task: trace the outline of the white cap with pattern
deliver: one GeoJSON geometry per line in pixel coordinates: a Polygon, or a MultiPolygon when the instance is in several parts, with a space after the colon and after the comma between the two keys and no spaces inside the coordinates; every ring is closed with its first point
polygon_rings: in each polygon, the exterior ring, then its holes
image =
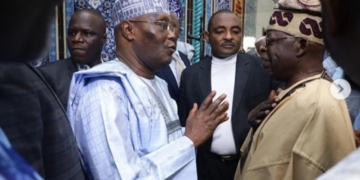
{"type": "Polygon", "coordinates": [[[167,0],[116,0],[112,8],[112,19],[114,23],[114,27],[115,26],[125,21],[135,17],[150,13],[165,13],[169,14],[169,9],[167,0]]]}

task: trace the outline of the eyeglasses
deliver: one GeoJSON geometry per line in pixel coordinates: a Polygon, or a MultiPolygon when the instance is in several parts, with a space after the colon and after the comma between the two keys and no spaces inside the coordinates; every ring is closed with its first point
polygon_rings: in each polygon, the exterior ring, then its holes
{"type": "Polygon", "coordinates": [[[268,37],[265,41],[265,47],[267,47],[276,42],[281,40],[288,39],[288,37],[279,37],[281,38],[276,38],[268,39],[268,37]]]}
{"type": "Polygon", "coordinates": [[[174,33],[176,29],[173,25],[172,26],[170,22],[162,21],[147,21],[133,20],[129,20],[129,22],[132,22],[137,23],[135,22],[142,23],[149,23],[153,24],[157,26],[160,26],[164,32],[169,32],[169,31],[173,33],[174,33]]]}

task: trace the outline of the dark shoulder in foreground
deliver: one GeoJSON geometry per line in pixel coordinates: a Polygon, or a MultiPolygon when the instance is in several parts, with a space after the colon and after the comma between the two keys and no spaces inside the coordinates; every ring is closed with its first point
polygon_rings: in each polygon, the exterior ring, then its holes
{"type": "Polygon", "coordinates": [[[69,64],[68,60],[69,61],[72,63],[70,58],[66,59],[57,60],[52,62],[50,62],[44,65],[38,67],[38,69],[42,70],[43,69],[53,68],[56,67],[61,66],[65,66],[68,62],[69,64]]]}

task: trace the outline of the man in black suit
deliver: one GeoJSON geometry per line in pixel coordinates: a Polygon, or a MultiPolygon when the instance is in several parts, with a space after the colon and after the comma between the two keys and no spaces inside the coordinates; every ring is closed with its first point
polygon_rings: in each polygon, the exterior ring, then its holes
{"type": "MultiPolygon", "coordinates": [[[[0,36],[0,127],[5,133],[14,149],[45,179],[84,179],[84,175],[81,167],[81,163],[76,141],[66,115],[65,111],[57,97],[38,71],[26,63],[38,58],[44,50],[46,43],[48,33],[48,28],[55,12],[55,6],[61,1],[55,0],[36,0],[32,1],[14,0],[8,2],[6,7],[2,7],[2,12],[7,15],[1,18],[3,27],[0,36]]],[[[9,178],[16,178],[14,177],[2,176],[9,178]]]]}
{"type": "Polygon", "coordinates": [[[101,63],[101,53],[103,45],[106,41],[106,24],[102,15],[95,10],[87,9],[76,11],[71,17],[68,28],[67,44],[71,55],[71,58],[56,61],[40,67],[38,68],[42,74],[59,98],[65,109],[67,108],[67,104],[70,85],[73,73],[77,72],[81,67],[79,66],[86,66],[90,68],[101,63]]]}
{"type": "MultiPolygon", "coordinates": [[[[166,81],[168,85],[168,90],[171,97],[173,99],[177,102],[178,101],[179,93],[179,84],[182,72],[185,68],[191,66],[190,61],[186,55],[178,50],[177,49],[173,55],[173,58],[171,62],[171,63],[161,70],[155,72],[156,76],[157,76],[166,81]]],[[[175,30],[175,36],[174,40],[176,45],[176,43],[181,33],[181,29],[179,23],[179,21],[177,15],[173,12],[170,13],[170,14],[172,26],[174,26],[175,30]]]]}
{"type": "Polygon", "coordinates": [[[205,35],[206,40],[210,43],[212,51],[212,56],[201,61],[184,70],[181,79],[178,108],[180,120],[184,126],[189,111],[194,103],[198,104],[202,102],[208,93],[214,90],[219,94],[223,93],[227,94],[227,100],[230,104],[228,112],[229,120],[219,125],[215,131],[212,138],[203,145],[198,148],[197,155],[197,168],[199,180],[232,180],[240,157],[240,148],[247,135],[250,128],[247,119],[249,112],[268,97],[274,84],[268,75],[264,71],[261,66],[261,60],[254,56],[249,55],[245,53],[238,53],[241,43],[241,23],[235,14],[228,10],[222,10],[217,12],[209,19],[208,30],[205,35]]]}

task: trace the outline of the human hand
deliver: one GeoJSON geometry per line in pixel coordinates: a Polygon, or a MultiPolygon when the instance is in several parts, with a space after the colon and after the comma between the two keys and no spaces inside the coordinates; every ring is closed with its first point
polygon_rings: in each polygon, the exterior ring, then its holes
{"type": "Polygon", "coordinates": [[[212,100],[217,92],[213,91],[205,98],[201,105],[199,109],[195,102],[194,106],[190,112],[187,121],[185,131],[185,135],[193,142],[195,147],[197,147],[202,144],[211,137],[217,126],[223,122],[229,119],[226,112],[229,107],[229,102],[223,102],[227,95],[223,94],[214,101],[212,100]]]}
{"type": "Polygon", "coordinates": [[[272,90],[269,95],[268,99],[264,101],[261,103],[249,113],[248,118],[248,123],[253,127],[251,128],[257,129],[265,118],[271,111],[273,109],[277,106],[277,99],[275,99],[275,92],[276,91],[272,90]]]}
{"type": "Polygon", "coordinates": [[[356,147],[359,147],[360,145],[360,130],[354,130],[355,140],[356,147]]]}

